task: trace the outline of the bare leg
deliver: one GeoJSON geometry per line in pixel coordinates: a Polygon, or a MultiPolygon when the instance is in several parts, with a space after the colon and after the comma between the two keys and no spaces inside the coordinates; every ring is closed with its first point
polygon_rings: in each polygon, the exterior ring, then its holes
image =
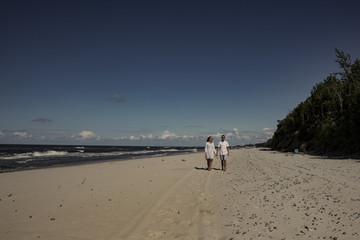
{"type": "Polygon", "coordinates": [[[209,161],[208,171],[211,171],[212,167],[212,163],[213,159],[209,159],[208,161],[209,161]]]}
{"type": "Polygon", "coordinates": [[[223,170],[226,171],[226,160],[221,161],[224,163],[222,163],[223,167],[223,170]]]}

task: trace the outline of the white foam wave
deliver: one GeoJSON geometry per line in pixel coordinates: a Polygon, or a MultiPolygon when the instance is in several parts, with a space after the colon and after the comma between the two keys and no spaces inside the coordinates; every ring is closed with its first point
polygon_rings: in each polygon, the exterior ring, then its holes
{"type": "Polygon", "coordinates": [[[162,152],[176,152],[180,150],[175,149],[167,149],[165,150],[159,150],[162,152]]]}
{"type": "Polygon", "coordinates": [[[60,151],[53,150],[43,151],[45,152],[37,151],[18,154],[15,154],[11,156],[6,156],[0,157],[1,160],[17,160],[18,163],[23,163],[45,159],[43,160],[49,159],[52,157],[60,157],[64,156],[68,157],[95,158],[115,158],[118,156],[124,156],[135,157],[144,155],[145,156],[164,156],[172,153],[176,154],[182,152],[197,152],[197,149],[191,149],[181,150],[168,147],[168,148],[156,150],[150,150],[148,147],[146,150],[132,151],[127,151],[105,152],[87,152],[81,147],[75,147],[78,149],[74,152],[60,151]]]}
{"type": "Polygon", "coordinates": [[[2,157],[1,158],[6,160],[19,159],[26,158],[30,157],[29,153],[25,153],[21,154],[16,154],[12,156],[2,157]]]}
{"type": "Polygon", "coordinates": [[[29,159],[21,161],[16,161],[16,162],[21,164],[26,163],[33,161],[33,159],[29,159]]]}
{"type": "Polygon", "coordinates": [[[32,153],[32,156],[36,157],[49,156],[57,156],[61,155],[59,156],[65,155],[69,152],[66,151],[48,151],[44,152],[36,152],[32,153]]]}
{"type": "Polygon", "coordinates": [[[149,153],[153,153],[155,151],[149,150],[151,151],[144,150],[142,151],[136,151],[120,152],[116,152],[98,153],[87,153],[81,156],[84,157],[109,157],[113,156],[128,155],[140,155],[149,153]]]}
{"type": "Polygon", "coordinates": [[[53,156],[62,156],[68,154],[68,152],[64,151],[48,151],[44,152],[31,152],[19,154],[14,154],[16,155],[6,157],[2,157],[2,159],[8,160],[17,159],[22,159],[32,157],[36,157],[53,156]]]}

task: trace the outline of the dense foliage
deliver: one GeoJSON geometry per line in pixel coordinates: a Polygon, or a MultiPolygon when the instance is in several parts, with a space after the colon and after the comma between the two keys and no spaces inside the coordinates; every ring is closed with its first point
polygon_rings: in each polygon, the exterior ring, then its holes
{"type": "Polygon", "coordinates": [[[336,60],[341,69],[341,73],[334,73],[329,76],[322,82],[313,87],[311,94],[305,101],[300,103],[295,109],[287,115],[285,119],[278,121],[278,125],[273,137],[267,142],[267,146],[277,150],[292,151],[297,148],[301,151],[323,154],[349,154],[360,153],[360,62],[358,58],[352,63],[350,56],[342,51],[335,49],[337,59],[336,60]]]}

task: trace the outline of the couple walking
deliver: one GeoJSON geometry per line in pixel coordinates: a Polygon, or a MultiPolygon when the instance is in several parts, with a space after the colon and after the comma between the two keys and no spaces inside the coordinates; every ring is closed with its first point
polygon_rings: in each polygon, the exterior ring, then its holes
{"type": "Polygon", "coordinates": [[[219,142],[217,150],[215,150],[215,146],[214,145],[212,136],[209,136],[206,143],[205,148],[205,157],[207,161],[208,170],[209,172],[212,168],[212,162],[214,158],[215,154],[217,157],[220,150],[220,157],[222,169],[224,171],[226,171],[226,160],[228,155],[229,157],[229,145],[227,141],[225,141],[225,137],[223,134],[221,137],[221,141],[219,142]]]}

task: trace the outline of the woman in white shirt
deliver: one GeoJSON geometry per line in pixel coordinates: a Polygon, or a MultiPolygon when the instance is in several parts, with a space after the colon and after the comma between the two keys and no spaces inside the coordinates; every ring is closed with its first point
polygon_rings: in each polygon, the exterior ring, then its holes
{"type": "Polygon", "coordinates": [[[216,150],[214,145],[212,136],[209,136],[206,143],[205,148],[205,157],[207,161],[208,170],[209,172],[212,168],[212,162],[216,153],[216,150]]]}

